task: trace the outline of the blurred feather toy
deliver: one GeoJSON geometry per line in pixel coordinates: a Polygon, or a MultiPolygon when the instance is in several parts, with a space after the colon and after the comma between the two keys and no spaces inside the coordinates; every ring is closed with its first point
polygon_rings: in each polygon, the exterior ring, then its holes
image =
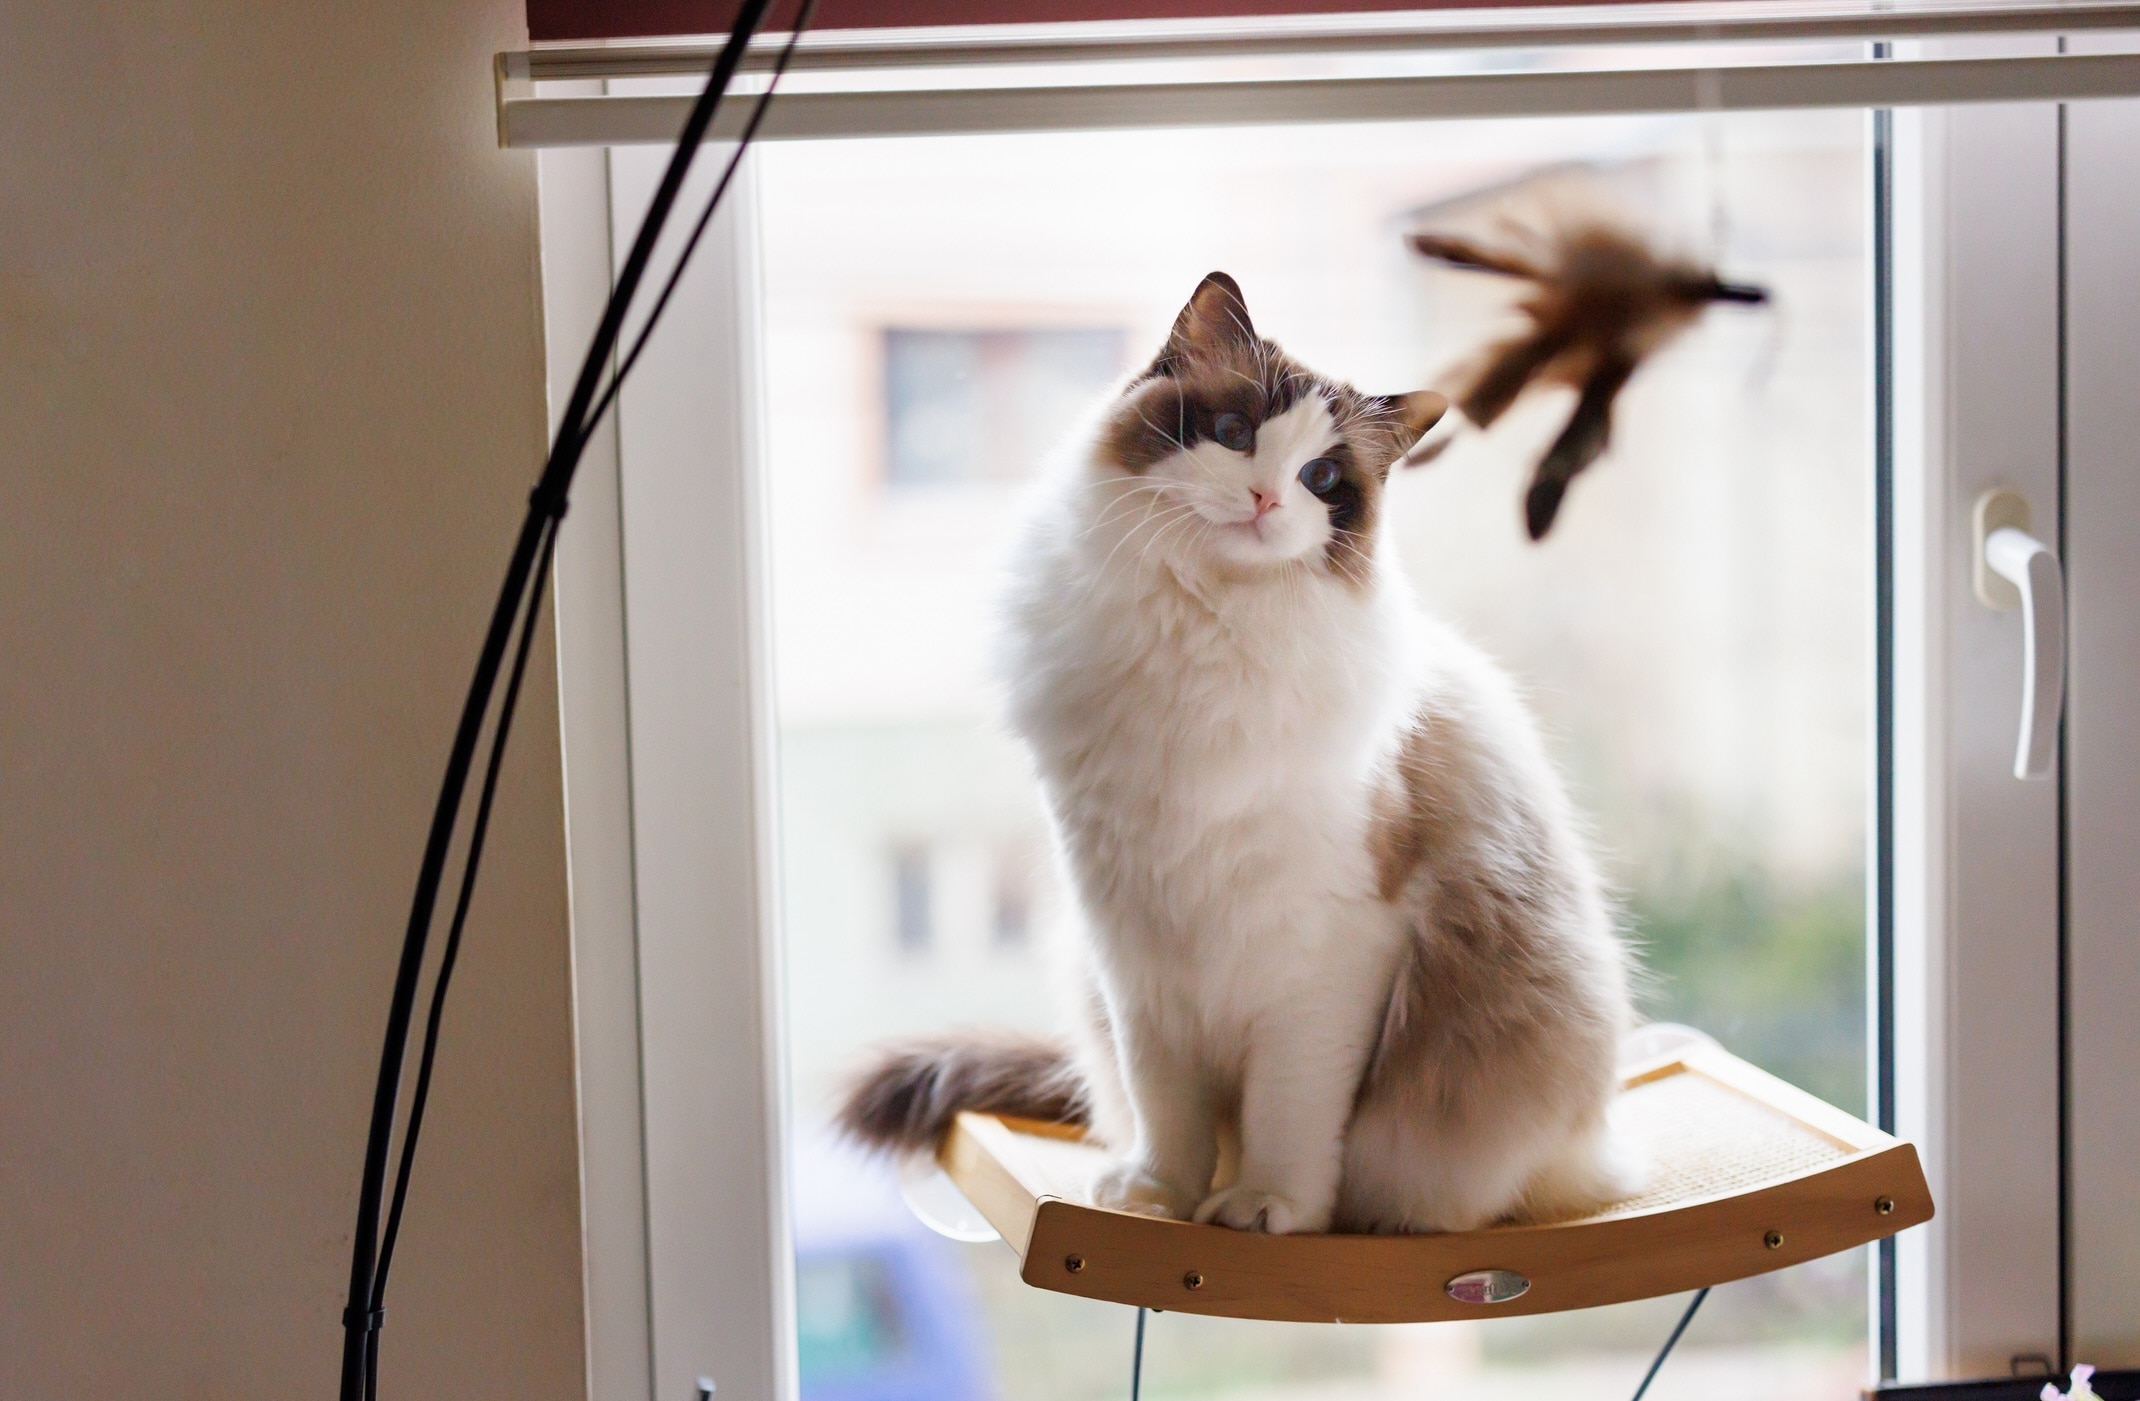
{"type": "MultiPolygon", "coordinates": [[[[1408,237],[1411,249],[1442,264],[1526,280],[1532,287],[1518,306],[1526,324],[1514,334],[1491,344],[1459,371],[1449,396],[1473,425],[1484,430],[1533,384],[1563,384],[1578,391],[1570,419],[1536,466],[1524,505],[1529,538],[1540,541],[1552,526],[1570,482],[1604,452],[1610,439],[1614,401],[1644,360],[1693,324],[1708,307],[1718,302],[1757,305],[1769,300],[1764,288],[1723,281],[1709,266],[1663,252],[1626,221],[1595,211],[1553,214],[1533,225],[1503,219],[1496,239],[1422,231],[1408,237]]],[[[1414,463],[1429,460],[1449,444],[1445,437],[1412,457],[1414,463]]]]}

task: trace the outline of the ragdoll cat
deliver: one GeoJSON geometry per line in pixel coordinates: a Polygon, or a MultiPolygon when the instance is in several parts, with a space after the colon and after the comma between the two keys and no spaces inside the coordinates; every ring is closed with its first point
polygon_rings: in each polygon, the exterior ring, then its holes
{"type": "Polygon", "coordinates": [[[1374,398],[1305,369],[1255,333],[1237,285],[1217,272],[1201,283],[1156,360],[1123,390],[1075,467],[1051,488],[1019,553],[1007,617],[1011,719],[1036,759],[1080,921],[1080,1023],[1069,1046],[1018,1036],[960,1036],[893,1048],[853,1086],[841,1119],[853,1136],[885,1148],[932,1149],[963,1108],[1087,1123],[1117,1159],[1095,1187],[1100,1205],[1273,1232],[1449,1230],[1584,1211],[1628,1194],[1635,1182],[1606,1128],[1618,1043],[1630,1020],[1624,954],[1564,792],[1509,681],[1475,649],[1417,613],[1378,522],[1387,471],[1446,408],[1438,394],[1374,398]]]}

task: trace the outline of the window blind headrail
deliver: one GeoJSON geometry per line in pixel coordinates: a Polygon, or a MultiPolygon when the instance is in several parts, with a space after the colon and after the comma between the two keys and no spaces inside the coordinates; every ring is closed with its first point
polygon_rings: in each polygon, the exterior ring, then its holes
{"type": "MultiPolygon", "coordinates": [[[[1763,64],[1715,67],[1439,74],[1432,76],[1084,84],[784,93],[769,107],[759,140],[946,135],[1269,124],[1929,105],[2140,97],[2140,53],[2128,54],[1763,64]]],[[[512,147],[665,143],[674,139],[692,99],[685,96],[510,98],[500,106],[501,140],[512,147]]],[[[735,103],[719,119],[709,139],[732,139],[746,112],[735,103]]]]}
{"type": "MultiPolygon", "coordinates": [[[[804,36],[790,65],[794,71],[832,71],[1408,52],[1496,48],[1826,40],[1886,40],[2140,28],[2140,0],[1812,0],[1672,0],[1659,4],[1609,4],[1215,21],[1163,21],[823,32],[804,36]]],[[[703,73],[719,42],[658,40],[546,46],[501,55],[500,71],[515,82],[673,76],[703,73]]],[[[745,71],[768,70],[785,36],[761,36],[744,61],[745,71]]]]}

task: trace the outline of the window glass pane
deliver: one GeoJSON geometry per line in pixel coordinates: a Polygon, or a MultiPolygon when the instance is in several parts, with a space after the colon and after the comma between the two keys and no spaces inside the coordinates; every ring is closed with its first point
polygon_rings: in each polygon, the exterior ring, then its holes
{"type": "Polygon", "coordinates": [[[893,486],[955,485],[990,480],[1018,480],[1065,435],[1118,374],[1124,358],[1124,334],[1116,328],[913,329],[893,327],[883,332],[886,483],[893,486]]]}
{"type": "MultiPolygon", "coordinates": [[[[1521,490],[1570,403],[1547,393],[1394,483],[1384,516],[1422,606],[1460,626],[1520,680],[1585,813],[1645,966],[1644,1012],[1701,1026],[1738,1053],[1853,1111],[1863,1110],[1864,848],[1869,378],[1864,117],[1843,113],[1294,128],[780,144],[761,149],[784,930],[796,1157],[799,1297],[806,1397],[968,1396],[1063,1401],[1126,1395],[1131,1311],[1026,1288],[1002,1244],[958,1245],[926,1234],[903,1208],[889,1169],[842,1153],[822,1130],[840,1078],[873,1043],[919,1030],[1057,1025],[1047,946],[1064,907],[1030,766],[998,719],[989,674],[992,599],[1024,483],[1117,377],[1151,357],[1191,287],[1213,267],[1235,275],[1261,331],[1307,364],[1376,392],[1420,388],[1510,324],[1512,284],[1423,264],[1400,235],[1515,181],[1607,198],[1776,297],[1767,310],[1721,309],[1642,371],[1621,399],[1610,456],[1578,483],[1545,545],[1524,539],[1521,490]]],[[[1584,1396],[1630,1391],[1684,1299],[1572,1315],[1384,1329],[1155,1317],[1145,1372],[1147,1396],[1371,1398],[1466,1394],[1584,1396]]],[[[1864,1381],[1864,1268],[1857,1253],[1717,1290],[1652,1396],[1849,1397],[1864,1381]]]]}

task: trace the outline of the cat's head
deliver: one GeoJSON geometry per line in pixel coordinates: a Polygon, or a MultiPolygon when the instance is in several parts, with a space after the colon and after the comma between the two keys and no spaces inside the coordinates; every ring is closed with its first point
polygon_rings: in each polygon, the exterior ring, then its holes
{"type": "Polygon", "coordinates": [[[1370,396],[1304,368],[1255,332],[1238,285],[1222,272],[1205,277],[1177,318],[1167,343],[1148,369],[1130,383],[1108,415],[1098,441],[1098,469],[1148,485],[1148,510],[1194,524],[1167,532],[1170,551],[1190,551],[1215,564],[1250,570],[1299,562],[1355,580],[1364,578],[1385,480],[1394,464],[1447,409],[1447,400],[1429,391],[1394,397],[1370,396]]]}

